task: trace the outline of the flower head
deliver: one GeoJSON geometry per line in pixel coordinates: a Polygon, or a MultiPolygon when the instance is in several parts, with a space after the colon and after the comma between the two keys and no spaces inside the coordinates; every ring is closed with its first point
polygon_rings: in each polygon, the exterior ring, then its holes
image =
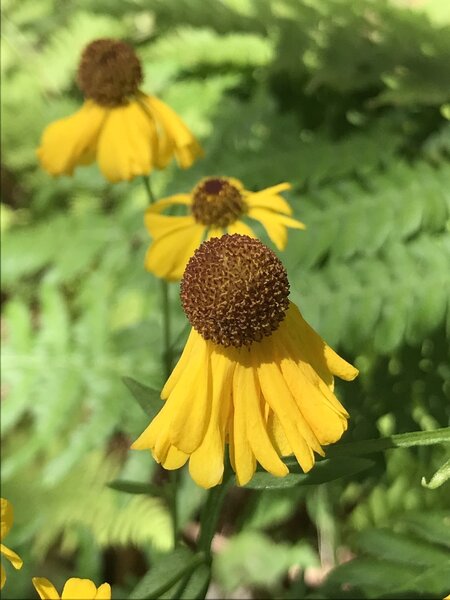
{"type": "Polygon", "coordinates": [[[75,114],[50,124],[43,133],[41,145],[37,151],[42,167],[52,175],[72,175],[76,166],[89,164],[96,161],[105,177],[112,182],[131,179],[136,176],[149,174],[154,168],[164,168],[175,155],[182,168],[188,168],[203,152],[194,137],[174,111],[161,101],[140,91],[142,80],[141,64],[132,47],[122,41],[110,39],[99,39],[90,43],[82,53],[78,71],[77,82],[85,97],[84,105],[75,114]]]}
{"type": "Polygon", "coordinates": [[[280,457],[293,454],[305,472],[314,467],[315,453],[324,456],[322,446],[338,441],[347,427],[348,414],[334,394],[333,375],[349,381],[357,376],[358,370],[336,354],[305,321],[296,306],[288,300],[289,285],[285,269],[273,252],[256,239],[234,233],[204,242],[189,261],[181,285],[181,297],[184,310],[193,328],[178,362],[160,394],[166,404],[133,445],[135,449],[150,449],[155,459],[167,469],[179,468],[188,461],[191,475],[198,485],[207,488],[220,484],[223,475],[225,444],[229,447],[230,459],[239,485],[244,485],[253,477],[257,462],[266,470],[276,476],[286,476],[288,469],[280,457]]]}
{"type": "Polygon", "coordinates": [[[287,242],[287,228],[304,229],[303,223],[291,217],[292,211],[289,205],[279,193],[290,188],[290,184],[283,183],[255,192],[247,191],[239,180],[226,177],[208,177],[201,180],[194,188],[190,194],[180,194],[163,199],[150,206],[146,212],[145,223],[153,239],[146,256],[146,268],[157,276],[172,280],[179,280],[182,276],[187,262],[204,238],[218,237],[224,233],[245,235],[255,237],[254,231],[242,220],[248,217],[261,223],[278,249],[283,250],[287,242]],[[183,216],[173,216],[161,214],[163,210],[172,205],[186,205],[190,214],[183,216]]]}
{"type": "MultiPolygon", "coordinates": [[[[2,498],[0,499],[1,507],[1,528],[0,539],[2,543],[11,528],[13,521],[13,508],[11,504],[8,500],[2,498]]],[[[1,543],[0,548],[0,551],[3,556],[9,560],[15,569],[21,569],[23,562],[21,558],[13,551],[1,543]]],[[[6,581],[6,574],[3,565],[0,565],[1,575],[0,589],[2,589],[6,581]]]]}
{"type": "Polygon", "coordinates": [[[42,600],[111,600],[111,587],[107,582],[97,587],[91,580],[87,579],[72,578],[68,579],[64,586],[61,596],[58,593],[56,589],[48,579],[44,578],[33,578],[32,581],[35,588],[42,600]]]}

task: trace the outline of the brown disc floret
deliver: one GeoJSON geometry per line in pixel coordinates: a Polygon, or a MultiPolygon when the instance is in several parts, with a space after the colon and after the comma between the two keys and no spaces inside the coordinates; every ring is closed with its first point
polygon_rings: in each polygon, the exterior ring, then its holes
{"type": "Polygon", "coordinates": [[[205,178],[195,188],[193,192],[192,213],[197,222],[207,226],[218,227],[226,227],[238,219],[246,210],[246,206],[242,196],[241,191],[226,178],[205,178]]]}
{"type": "Polygon", "coordinates": [[[101,105],[111,107],[126,103],[127,99],[135,95],[138,91],[139,86],[142,82],[142,73],[141,64],[132,47],[123,41],[111,39],[98,39],[89,44],[83,51],[78,69],[77,82],[85,97],[92,99],[101,105]]]}
{"type": "Polygon", "coordinates": [[[202,243],[187,264],[181,284],[181,297],[183,308],[193,328],[201,334],[203,338],[224,346],[248,346],[263,339],[277,329],[284,318],[288,307],[289,284],[286,271],[281,262],[272,251],[258,240],[237,234],[211,239],[202,243]]]}

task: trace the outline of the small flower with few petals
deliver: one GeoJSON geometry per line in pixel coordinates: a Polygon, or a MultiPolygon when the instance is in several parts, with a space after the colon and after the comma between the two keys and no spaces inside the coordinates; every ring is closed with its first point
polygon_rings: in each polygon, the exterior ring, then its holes
{"type": "MultiPolygon", "coordinates": [[[[13,521],[13,508],[11,504],[8,500],[1,498],[1,532],[0,537],[1,543],[0,548],[0,552],[4,557],[8,559],[15,569],[21,569],[23,562],[21,558],[13,551],[3,544],[3,540],[11,529],[13,521]]],[[[2,589],[6,581],[6,574],[3,565],[0,565],[1,575],[0,589],[2,589]]]]}
{"type": "Polygon", "coordinates": [[[287,242],[287,228],[304,229],[304,224],[292,217],[292,209],[280,193],[291,188],[290,183],[283,183],[255,192],[247,191],[239,180],[228,177],[208,177],[201,180],[190,193],[176,195],[160,200],[148,208],[145,217],[145,224],[153,239],[146,256],[146,268],[159,277],[175,281],[181,279],[187,262],[204,238],[219,237],[224,233],[246,235],[250,237],[256,237],[252,228],[246,223],[247,219],[260,222],[273,242],[279,250],[283,250],[287,242]],[[184,205],[189,210],[186,216],[173,216],[161,214],[165,209],[175,205],[184,205]]]}
{"type": "Polygon", "coordinates": [[[89,579],[72,578],[68,579],[63,588],[61,596],[50,581],[45,578],[33,578],[32,581],[35,588],[42,600],[111,600],[111,588],[108,583],[104,583],[97,588],[95,584],[89,579]]]}

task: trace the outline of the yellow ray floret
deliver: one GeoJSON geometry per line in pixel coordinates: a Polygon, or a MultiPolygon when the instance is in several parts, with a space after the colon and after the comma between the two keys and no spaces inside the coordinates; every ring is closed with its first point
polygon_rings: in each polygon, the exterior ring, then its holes
{"type": "Polygon", "coordinates": [[[134,443],[133,449],[150,449],[156,461],[168,469],[178,468],[188,461],[192,478],[202,487],[209,488],[220,483],[223,475],[225,444],[229,445],[230,458],[239,486],[250,482],[258,463],[276,477],[286,476],[288,469],[279,457],[294,454],[305,473],[314,466],[315,454],[324,455],[323,446],[338,441],[347,428],[348,414],[333,393],[333,376],[350,381],[358,375],[357,369],[336,354],[305,321],[296,306],[290,302],[286,317],[275,332],[249,347],[225,347],[206,340],[193,329],[180,360],[161,392],[166,404],[150,425],[134,443]]]}
{"type": "Polygon", "coordinates": [[[47,578],[33,578],[32,581],[35,588],[42,600],[111,600],[111,588],[108,583],[104,583],[97,588],[95,584],[89,579],[72,578],[68,579],[64,586],[61,596],[59,594],[53,584],[47,578]]]}
{"type": "MultiPolygon", "coordinates": [[[[1,543],[11,529],[13,521],[13,508],[11,504],[8,500],[1,498],[0,502],[1,504],[1,529],[0,538],[1,543]]],[[[2,543],[0,545],[0,553],[12,564],[15,569],[21,569],[23,562],[21,558],[17,554],[2,543]]],[[[1,576],[0,581],[0,589],[2,589],[6,581],[6,573],[3,565],[0,565],[1,576]]]]}

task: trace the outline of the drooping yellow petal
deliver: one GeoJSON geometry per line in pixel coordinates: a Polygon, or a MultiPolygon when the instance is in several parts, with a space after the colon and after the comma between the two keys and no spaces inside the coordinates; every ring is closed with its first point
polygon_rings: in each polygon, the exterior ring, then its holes
{"type": "Polygon", "coordinates": [[[192,225],[190,225],[184,229],[179,229],[152,242],[146,254],[145,263],[146,269],[158,276],[173,281],[180,280],[189,259],[202,241],[204,230],[204,226],[196,224],[192,221],[192,225]]]}
{"type": "Polygon", "coordinates": [[[102,129],[98,143],[97,159],[101,171],[109,181],[114,182],[130,180],[136,176],[149,174],[154,167],[155,156],[157,151],[157,138],[154,124],[142,109],[137,101],[132,101],[127,104],[110,109],[107,119],[102,129]]]}
{"type": "Polygon", "coordinates": [[[5,498],[1,498],[0,504],[1,510],[1,525],[0,540],[3,540],[11,528],[13,521],[13,516],[14,516],[12,504],[5,498]]]}
{"type": "Polygon", "coordinates": [[[14,568],[18,570],[22,567],[23,563],[22,559],[19,557],[17,553],[7,547],[3,544],[0,544],[0,551],[2,555],[10,561],[14,568]]]}
{"type": "MultiPolygon", "coordinates": [[[[274,446],[277,452],[282,456],[288,456],[294,453],[286,437],[286,435],[283,429],[280,421],[275,413],[269,408],[267,419],[267,429],[270,441],[274,446]]],[[[268,406],[266,403],[266,407],[268,406]]]]}
{"type": "Polygon", "coordinates": [[[224,443],[226,423],[229,416],[231,400],[231,384],[234,365],[225,354],[220,354],[216,352],[211,352],[211,368],[214,373],[212,380],[211,407],[211,412],[208,427],[202,444],[191,456],[189,463],[189,470],[192,477],[197,484],[207,489],[216,485],[222,480],[224,465],[224,443]]]}
{"type": "Polygon", "coordinates": [[[97,592],[95,598],[95,600],[110,600],[111,598],[111,586],[107,583],[103,583],[98,587],[97,592]]]}
{"type": "Polygon", "coordinates": [[[277,365],[271,361],[264,362],[264,356],[258,348],[255,366],[257,370],[261,390],[265,400],[272,409],[279,419],[285,433],[287,439],[300,465],[305,472],[309,471],[314,465],[314,457],[311,447],[302,434],[299,428],[300,422],[298,409],[286,384],[277,365]]]}
{"type": "Polygon", "coordinates": [[[245,407],[244,394],[246,390],[243,386],[240,371],[245,368],[237,364],[234,372],[233,383],[233,405],[234,409],[233,420],[233,447],[234,467],[238,484],[242,486],[246,484],[253,477],[256,467],[256,462],[252,449],[248,440],[247,427],[246,423],[247,417],[245,407]]]}
{"type": "Polygon", "coordinates": [[[60,600],[60,596],[56,589],[53,585],[47,578],[41,578],[33,577],[32,582],[41,600],[60,600]]]}
{"type": "Polygon", "coordinates": [[[330,370],[333,374],[341,379],[348,381],[352,381],[357,377],[359,373],[358,369],[346,361],[335,352],[332,348],[325,344],[324,354],[326,362],[330,370]]]}
{"type": "Polygon", "coordinates": [[[95,159],[95,152],[101,130],[109,111],[88,99],[80,109],[73,115],[57,121],[51,124],[44,130],[40,146],[36,152],[43,168],[52,175],[72,175],[76,166],[82,164],[88,164],[95,159]]]}
{"type": "Polygon", "coordinates": [[[262,412],[259,385],[253,369],[251,365],[247,366],[239,364],[236,367],[234,378],[236,389],[240,390],[237,398],[237,391],[234,395],[236,403],[242,403],[245,407],[244,411],[245,415],[246,431],[249,444],[255,457],[264,469],[276,476],[283,476],[287,474],[288,470],[286,466],[280,459],[270,440],[262,412]]]}
{"type": "Polygon", "coordinates": [[[166,399],[169,395],[178,381],[183,372],[188,366],[190,359],[192,349],[197,339],[198,334],[193,328],[191,330],[181,355],[171,374],[165,384],[161,392],[161,398],[166,399]]]}
{"type": "Polygon", "coordinates": [[[147,210],[144,219],[145,225],[151,236],[155,239],[161,238],[166,235],[181,229],[185,229],[195,224],[195,221],[192,216],[173,216],[158,214],[156,214],[147,210]]]}
{"type": "Polygon", "coordinates": [[[195,345],[191,353],[190,366],[184,370],[166,403],[167,409],[171,411],[171,420],[169,432],[169,437],[172,444],[184,452],[190,454],[196,450],[203,441],[210,417],[211,411],[211,394],[212,386],[210,369],[208,344],[198,333],[195,345]]]}
{"type": "Polygon", "coordinates": [[[275,218],[276,214],[261,208],[250,208],[248,211],[248,216],[260,222],[265,229],[269,237],[278,249],[282,251],[285,247],[287,242],[287,234],[286,227],[283,225],[275,218]]]}
{"type": "Polygon", "coordinates": [[[255,238],[256,236],[254,232],[247,224],[240,220],[238,220],[231,224],[227,227],[227,231],[229,235],[235,234],[246,235],[250,237],[255,238]]]}
{"type": "Polygon", "coordinates": [[[160,153],[164,155],[161,160],[162,163],[170,153],[170,141],[173,145],[173,151],[181,167],[186,168],[190,167],[196,158],[203,155],[203,151],[195,138],[191,132],[176,113],[162,101],[153,96],[146,96],[145,100],[146,104],[152,112],[155,118],[164,130],[168,138],[165,142],[165,147],[160,149],[160,153]]]}
{"type": "Polygon", "coordinates": [[[170,446],[165,460],[161,462],[163,467],[168,470],[175,470],[182,467],[187,461],[189,457],[189,455],[179,450],[174,446],[170,446]]]}
{"type": "Polygon", "coordinates": [[[319,389],[305,377],[297,364],[291,358],[286,358],[281,361],[281,370],[284,378],[304,418],[316,436],[320,444],[328,444],[333,443],[340,439],[347,428],[347,419],[331,409],[326,399],[319,389]]]}
{"type": "Polygon", "coordinates": [[[94,583],[90,579],[71,578],[65,583],[60,600],[94,600],[97,593],[97,589],[94,583]]]}
{"type": "Polygon", "coordinates": [[[165,209],[170,206],[179,204],[189,206],[192,204],[192,196],[189,194],[177,194],[175,195],[161,199],[157,201],[148,207],[146,213],[161,213],[165,209]]]}

